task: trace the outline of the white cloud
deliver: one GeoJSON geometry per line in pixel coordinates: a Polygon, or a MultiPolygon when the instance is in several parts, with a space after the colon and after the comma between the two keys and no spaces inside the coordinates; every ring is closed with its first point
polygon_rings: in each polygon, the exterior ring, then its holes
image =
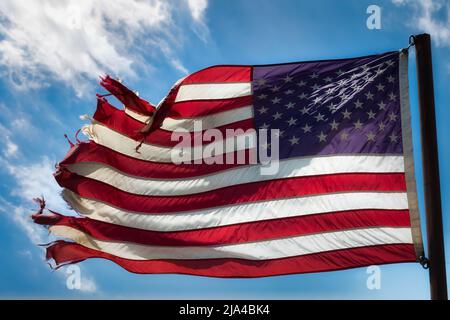
{"type": "MultiPolygon", "coordinates": [[[[79,96],[84,94],[89,86],[88,82],[107,72],[119,76],[135,77],[140,70],[151,68],[147,65],[136,65],[145,61],[144,57],[150,51],[158,51],[165,56],[169,52],[169,61],[176,58],[173,49],[179,47],[182,41],[177,23],[173,19],[173,13],[183,7],[176,3],[162,0],[98,0],[94,1],[86,0],[37,0],[33,1],[21,0],[1,0],[0,5],[0,62],[6,71],[6,75],[17,89],[36,88],[48,85],[48,79],[54,79],[65,82],[74,88],[79,96]],[[160,43],[161,47],[146,47],[145,43],[160,43]]],[[[203,17],[208,2],[204,1],[189,1],[190,12],[195,22],[205,28],[203,17]]],[[[173,66],[181,71],[186,70],[179,61],[173,66]]]]}
{"type": "Polygon", "coordinates": [[[60,188],[52,176],[54,169],[54,165],[47,157],[43,157],[40,162],[29,165],[17,165],[12,162],[4,158],[0,158],[0,165],[5,168],[14,181],[11,191],[11,195],[16,197],[20,200],[18,206],[0,197],[0,202],[2,202],[2,211],[10,217],[15,223],[21,227],[31,241],[36,244],[47,242],[45,229],[33,222],[30,216],[37,207],[32,201],[33,198],[43,196],[51,208],[57,211],[64,211],[67,207],[64,201],[60,196],[60,188]]]}
{"type": "Polygon", "coordinates": [[[188,70],[185,68],[180,60],[176,58],[174,58],[170,61],[174,68],[178,70],[182,73],[184,74],[188,74],[188,70]]]}
{"type": "Polygon", "coordinates": [[[393,3],[397,5],[401,5],[405,4],[408,0],[392,0],[393,3]]]}
{"type": "Polygon", "coordinates": [[[450,46],[450,2],[443,0],[391,0],[394,4],[403,6],[408,5],[414,12],[410,20],[415,22],[414,23],[410,23],[412,27],[417,28],[422,32],[426,32],[430,34],[434,42],[439,46],[450,46]]]}
{"type": "Polygon", "coordinates": [[[2,153],[4,157],[9,158],[15,157],[18,153],[19,149],[18,145],[12,141],[10,137],[13,133],[7,128],[1,124],[0,125],[0,135],[4,137],[4,138],[0,143],[2,146],[2,153]]]}
{"type": "MultiPolygon", "coordinates": [[[[65,203],[59,195],[61,189],[55,181],[52,175],[54,168],[53,164],[47,157],[43,157],[40,162],[29,165],[17,165],[5,159],[0,158],[0,165],[7,169],[8,172],[14,180],[14,185],[12,188],[11,194],[19,198],[19,204],[14,204],[0,196],[0,212],[8,216],[27,236],[33,244],[42,244],[47,243],[53,239],[43,227],[34,223],[30,216],[37,207],[37,205],[32,203],[30,199],[43,195],[50,208],[56,211],[64,211],[67,207],[65,203]]],[[[82,269],[80,291],[87,294],[99,294],[100,292],[94,279],[86,269],[82,269]]],[[[18,254],[29,259],[33,259],[33,255],[31,250],[27,249],[18,252],[18,254]]],[[[63,267],[56,273],[63,283],[66,284],[66,274],[63,267]]],[[[42,257],[42,247],[34,247],[40,248],[39,257],[42,257]]],[[[47,267],[46,264],[41,266],[47,267]]]]}
{"type": "Polygon", "coordinates": [[[42,157],[40,162],[29,164],[31,165],[16,165],[10,162],[4,163],[10,174],[15,179],[16,185],[11,191],[12,195],[22,199],[23,201],[28,202],[33,198],[40,196],[43,196],[53,209],[58,210],[63,210],[67,207],[59,194],[61,189],[53,177],[53,173],[55,170],[54,164],[57,162],[53,162],[47,157],[42,157]]]}
{"type": "Polygon", "coordinates": [[[205,10],[206,10],[208,4],[208,0],[188,0],[188,5],[192,16],[196,21],[200,21],[203,19],[205,10]]]}
{"type": "Polygon", "coordinates": [[[199,38],[206,42],[209,35],[209,30],[207,27],[205,20],[205,14],[208,4],[208,0],[188,0],[188,5],[191,15],[195,22],[193,29],[199,38]]]}
{"type": "Polygon", "coordinates": [[[32,260],[33,257],[31,251],[29,250],[21,250],[17,253],[21,256],[26,258],[30,260],[32,260]]]}
{"type": "Polygon", "coordinates": [[[18,150],[19,149],[17,144],[16,144],[12,141],[11,140],[9,136],[6,136],[5,139],[5,146],[4,155],[9,158],[14,156],[17,154],[18,150]]]}

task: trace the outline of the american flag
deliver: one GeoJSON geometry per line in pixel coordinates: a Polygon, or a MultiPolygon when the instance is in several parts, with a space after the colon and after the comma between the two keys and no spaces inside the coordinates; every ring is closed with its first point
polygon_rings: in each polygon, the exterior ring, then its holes
{"type": "Polygon", "coordinates": [[[48,225],[52,234],[61,238],[47,247],[47,255],[58,266],[91,258],[103,258],[113,261],[129,271],[139,273],[176,273],[220,277],[254,277],[335,270],[378,264],[416,261],[423,253],[418,217],[410,132],[407,68],[407,55],[399,51],[350,59],[329,60],[254,66],[223,65],[209,67],[179,80],[156,108],[115,80],[107,77],[100,83],[125,104],[124,108],[115,108],[104,95],[98,97],[97,109],[90,124],[81,130],[89,136],[89,141],[78,142],[58,165],[56,179],[63,189],[63,198],[80,216],[66,216],[52,211],[44,214],[43,209],[33,217],[37,223],[48,225]],[[237,152],[245,152],[245,163],[201,162],[174,164],[171,155],[178,142],[171,139],[173,132],[182,131],[194,140],[187,153],[201,155],[195,160],[206,160],[200,151],[214,144],[225,143],[225,139],[211,142],[198,140],[209,128],[224,134],[228,129],[242,129],[240,135],[245,135],[249,129],[276,129],[279,143],[279,170],[271,175],[260,174],[261,163],[249,163],[252,154],[271,150],[273,141],[232,145],[234,149],[216,153],[213,159],[236,158],[237,152]],[[202,121],[202,131],[196,131],[195,121],[202,121]]]}

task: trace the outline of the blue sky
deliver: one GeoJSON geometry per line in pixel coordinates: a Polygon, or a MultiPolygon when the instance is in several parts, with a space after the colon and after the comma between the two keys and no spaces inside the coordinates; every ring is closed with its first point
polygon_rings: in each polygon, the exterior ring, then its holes
{"type": "MultiPolygon", "coordinates": [[[[450,185],[450,148],[445,140],[450,134],[450,128],[446,123],[450,117],[448,84],[450,79],[450,1],[413,0],[369,1],[362,0],[272,1],[255,0],[177,1],[97,1],[93,3],[74,1],[33,1],[3,0],[0,7],[0,184],[0,298],[164,298],[347,299],[429,299],[428,273],[415,263],[381,266],[381,290],[368,290],[366,268],[324,273],[283,276],[258,279],[220,279],[175,275],[137,275],[129,273],[109,261],[93,260],[80,263],[82,282],[81,290],[69,290],[66,286],[66,270],[52,271],[44,260],[44,251],[35,244],[49,242],[46,231],[31,224],[28,217],[34,207],[30,199],[43,194],[51,208],[68,213],[68,209],[59,196],[59,189],[51,175],[55,163],[62,158],[68,149],[65,132],[71,137],[83,123],[78,116],[93,113],[95,105],[95,91],[101,91],[96,82],[98,76],[105,73],[120,77],[143,97],[156,104],[165,95],[172,84],[187,73],[215,64],[258,64],[349,57],[394,50],[406,46],[410,34],[428,32],[432,34],[438,138],[448,270],[450,257],[449,195],[450,185]],[[382,7],[380,31],[366,28],[366,9],[371,3],[382,7]]],[[[413,129],[420,208],[423,214],[422,183],[414,58],[411,54],[410,77],[413,129]]]]}

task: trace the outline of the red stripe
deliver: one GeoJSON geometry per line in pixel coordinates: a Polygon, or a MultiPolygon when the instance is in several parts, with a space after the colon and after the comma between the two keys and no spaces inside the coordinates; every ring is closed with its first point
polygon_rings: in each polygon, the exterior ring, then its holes
{"type": "Polygon", "coordinates": [[[134,110],[134,111],[144,115],[153,115],[157,109],[147,101],[140,98],[133,92],[119,82],[107,76],[101,79],[100,84],[120,101],[128,108],[134,110]]]}
{"type": "Polygon", "coordinates": [[[385,174],[340,174],[291,178],[241,184],[195,194],[179,196],[154,196],[133,194],[118,189],[108,184],[88,178],[63,170],[56,175],[56,179],[61,186],[69,189],[83,197],[99,200],[129,211],[148,213],[165,213],[176,212],[243,203],[302,196],[340,192],[363,191],[405,191],[406,189],[403,173],[385,174]]]}
{"type": "MultiPolygon", "coordinates": [[[[139,142],[143,141],[147,143],[163,146],[172,147],[178,144],[178,141],[171,141],[172,132],[161,129],[156,129],[147,134],[144,134],[140,132],[144,125],[143,123],[129,116],[122,110],[117,109],[106,101],[99,98],[96,111],[93,118],[97,121],[103,124],[109,128],[139,142]]],[[[252,118],[215,128],[221,132],[224,137],[226,136],[226,129],[241,129],[245,131],[254,127],[252,118]]],[[[196,141],[195,136],[201,136],[204,131],[203,132],[189,133],[192,141],[196,141]]],[[[199,143],[203,142],[199,139],[199,143]]]]}
{"type": "Polygon", "coordinates": [[[409,210],[355,210],[293,217],[251,222],[225,226],[193,230],[170,232],[151,231],[127,227],[85,218],[68,217],[57,214],[51,217],[44,215],[38,215],[33,217],[36,223],[47,225],[60,225],[72,227],[100,240],[120,242],[132,242],[146,245],[165,246],[196,246],[232,244],[295,236],[360,228],[379,227],[410,227],[409,210]]]}
{"type": "Polygon", "coordinates": [[[202,83],[225,82],[247,82],[251,81],[251,66],[212,66],[196,72],[186,77],[182,82],[182,84],[202,83]]]}
{"type": "Polygon", "coordinates": [[[91,258],[103,258],[114,262],[131,272],[145,274],[165,273],[186,274],[203,276],[236,278],[241,277],[252,278],[286,274],[320,272],[391,263],[410,262],[416,262],[414,246],[410,244],[399,244],[381,245],[339,250],[300,256],[278,259],[257,261],[253,260],[233,259],[172,260],[154,260],[142,261],[125,259],[102,252],[84,247],[78,244],[62,241],[57,241],[47,249],[47,259],[54,259],[57,265],[82,261],[91,258]]]}
{"type": "Polygon", "coordinates": [[[252,96],[248,95],[250,96],[246,96],[229,99],[219,100],[205,100],[185,101],[174,103],[168,112],[167,116],[174,118],[185,118],[200,117],[209,115],[230,110],[252,105],[252,96]]]}
{"type": "MultiPolygon", "coordinates": [[[[120,171],[130,175],[147,178],[164,179],[168,177],[172,179],[179,179],[205,175],[245,165],[243,164],[213,164],[209,165],[201,164],[180,164],[151,162],[134,158],[114,151],[91,141],[79,143],[69,151],[65,158],[58,165],[63,168],[71,164],[85,162],[95,162],[104,164],[115,168],[120,171]]],[[[254,150],[243,150],[247,164],[250,158],[250,154],[255,152],[254,150]]],[[[219,159],[226,159],[227,154],[216,157],[219,159]]],[[[234,152],[235,163],[238,152],[234,152]]]]}

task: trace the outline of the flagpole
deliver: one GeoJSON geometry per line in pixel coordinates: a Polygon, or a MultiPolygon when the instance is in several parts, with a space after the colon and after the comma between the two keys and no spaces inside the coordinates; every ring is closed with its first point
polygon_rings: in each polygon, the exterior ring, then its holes
{"type": "Polygon", "coordinates": [[[422,34],[413,36],[416,53],[416,61],[419,101],[421,132],[423,179],[425,204],[429,267],[430,294],[432,300],[447,300],[447,289],[445,259],[443,232],[441,200],[437,140],[434,94],[432,65],[431,42],[429,34],[422,34]]]}

